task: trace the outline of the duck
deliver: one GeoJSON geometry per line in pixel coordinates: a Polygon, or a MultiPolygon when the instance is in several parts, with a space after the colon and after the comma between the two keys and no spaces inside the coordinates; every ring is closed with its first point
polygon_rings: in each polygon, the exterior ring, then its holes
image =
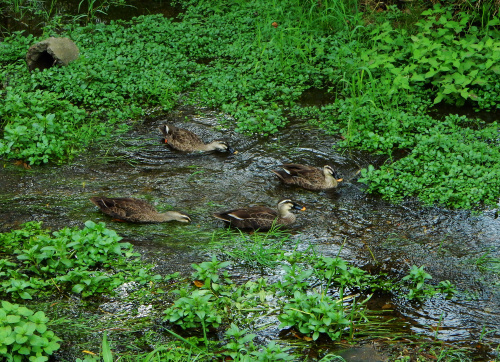
{"type": "Polygon", "coordinates": [[[190,217],[183,213],[175,211],[170,211],[163,213],[158,212],[153,206],[144,200],[135,198],[110,198],[103,196],[90,197],[90,201],[94,203],[104,213],[116,219],[114,220],[135,223],[159,223],[171,221],[177,221],[186,223],[191,221],[190,217]]]}
{"type": "Polygon", "coordinates": [[[224,141],[216,140],[206,144],[200,139],[200,137],[191,131],[168,124],[164,124],[158,128],[162,133],[164,138],[164,142],[172,149],[185,152],[208,151],[213,151],[215,150],[225,152],[232,154],[238,153],[224,141]]]}
{"type": "Polygon", "coordinates": [[[296,215],[291,212],[292,209],[296,209],[304,212],[306,208],[297,204],[289,199],[284,199],[279,201],[276,210],[265,206],[257,206],[230,210],[213,214],[213,216],[223,221],[230,226],[240,229],[245,229],[267,231],[276,225],[290,225],[296,221],[296,215]]]}
{"type": "Polygon", "coordinates": [[[272,170],[272,171],[282,183],[289,185],[295,185],[305,189],[314,191],[335,189],[343,179],[338,177],[338,176],[331,166],[326,165],[321,169],[312,166],[299,164],[284,164],[280,166],[283,170],[272,170]]]}

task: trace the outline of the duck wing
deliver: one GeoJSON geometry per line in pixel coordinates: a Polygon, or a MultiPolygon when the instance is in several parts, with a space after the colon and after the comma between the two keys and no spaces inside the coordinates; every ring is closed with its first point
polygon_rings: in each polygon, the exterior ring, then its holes
{"type": "Polygon", "coordinates": [[[92,197],[90,200],[103,211],[102,212],[116,219],[134,222],[141,222],[143,218],[141,216],[145,214],[157,213],[157,210],[150,204],[144,200],[132,198],[118,198],[96,197],[92,197]]]}
{"type": "Polygon", "coordinates": [[[291,176],[309,178],[307,177],[312,177],[317,175],[321,175],[322,171],[315,167],[299,164],[283,164],[281,166],[285,172],[291,176]]]}
{"type": "Polygon", "coordinates": [[[226,222],[235,227],[243,229],[253,229],[268,230],[272,225],[275,219],[279,216],[277,211],[263,206],[257,206],[248,208],[236,209],[214,214],[214,216],[226,222]]]}
{"type": "Polygon", "coordinates": [[[196,151],[205,145],[201,138],[197,135],[191,131],[173,126],[168,126],[170,131],[163,134],[166,134],[165,139],[166,142],[170,147],[179,151],[190,152],[196,151]]]}
{"type": "Polygon", "coordinates": [[[313,190],[319,189],[318,188],[317,184],[323,181],[324,177],[321,170],[314,167],[304,165],[296,164],[285,164],[281,166],[283,170],[273,170],[272,172],[285,184],[292,185],[296,185],[306,189],[313,190]]]}
{"type": "Polygon", "coordinates": [[[179,128],[175,128],[175,131],[172,132],[172,139],[177,142],[188,143],[200,144],[204,144],[200,137],[191,131],[185,129],[179,128]]]}

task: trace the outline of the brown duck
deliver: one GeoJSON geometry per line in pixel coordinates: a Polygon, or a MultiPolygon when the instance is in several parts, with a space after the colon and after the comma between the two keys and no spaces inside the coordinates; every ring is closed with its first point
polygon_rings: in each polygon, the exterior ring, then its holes
{"type": "Polygon", "coordinates": [[[185,152],[208,151],[218,150],[223,152],[236,153],[233,148],[228,145],[225,141],[216,140],[206,144],[194,133],[188,130],[165,124],[159,127],[159,128],[163,135],[165,143],[172,149],[185,152]]]}
{"type": "Polygon", "coordinates": [[[119,198],[97,197],[89,198],[95,205],[99,207],[101,211],[119,221],[123,221],[135,223],[158,223],[170,221],[190,222],[191,221],[190,217],[182,213],[174,211],[170,211],[163,213],[158,212],[154,207],[144,200],[133,198],[119,198]]]}
{"type": "Polygon", "coordinates": [[[277,210],[262,206],[244,208],[236,209],[218,213],[214,213],[214,216],[222,220],[231,226],[241,229],[248,229],[266,231],[272,228],[273,225],[289,225],[295,222],[297,216],[290,211],[295,208],[304,212],[305,208],[288,199],[283,199],[278,203],[277,210]]]}
{"type": "Polygon", "coordinates": [[[294,164],[281,164],[282,170],[271,170],[279,179],[282,183],[290,185],[296,185],[306,189],[315,191],[322,190],[327,190],[336,188],[343,179],[339,178],[331,166],[325,165],[322,170],[308,165],[294,164]]]}

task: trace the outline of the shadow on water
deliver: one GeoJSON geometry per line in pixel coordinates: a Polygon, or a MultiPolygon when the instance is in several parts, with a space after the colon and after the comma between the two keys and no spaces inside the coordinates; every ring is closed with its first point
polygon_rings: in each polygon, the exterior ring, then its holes
{"type": "MultiPolygon", "coordinates": [[[[415,333],[438,338],[445,341],[478,341],[482,331],[497,330],[486,335],[483,339],[499,344],[500,310],[498,280],[487,281],[488,275],[481,273],[475,263],[483,255],[499,258],[500,220],[492,210],[480,215],[472,215],[468,212],[423,207],[414,201],[394,205],[362,192],[364,186],[357,181],[359,170],[371,164],[379,165],[386,160],[382,157],[347,151],[338,152],[332,149],[336,140],[298,120],[275,137],[240,136],[227,129],[216,130],[216,115],[199,116],[187,108],[169,116],[169,122],[193,130],[205,140],[226,139],[239,151],[235,156],[223,153],[185,154],[169,150],[160,140],[158,126],[166,122],[164,118],[149,118],[125,135],[109,150],[95,150],[66,166],[48,166],[31,170],[24,170],[9,166],[3,169],[0,178],[3,192],[0,201],[0,231],[7,231],[31,220],[43,221],[45,227],[56,229],[68,226],[82,227],[86,220],[103,221],[136,247],[146,258],[156,264],[156,272],[166,274],[178,271],[185,275],[191,274],[191,263],[207,260],[205,245],[211,242],[214,230],[220,230],[223,224],[211,216],[214,212],[241,206],[260,204],[273,206],[282,198],[290,198],[306,206],[307,211],[299,214],[297,223],[292,227],[290,240],[286,248],[304,250],[310,247],[327,256],[340,256],[360,267],[382,271],[397,279],[407,275],[410,265],[424,266],[437,282],[448,278],[463,294],[451,300],[435,298],[423,303],[392,300],[397,313],[415,333]],[[144,197],[164,210],[171,209],[187,212],[194,220],[189,226],[173,223],[144,225],[134,225],[114,222],[98,211],[88,198],[95,195],[144,197]],[[312,192],[279,184],[270,171],[286,161],[320,166],[331,164],[345,180],[337,192],[312,192]]],[[[246,278],[260,271],[250,269],[242,271],[232,270],[246,278]]]]}

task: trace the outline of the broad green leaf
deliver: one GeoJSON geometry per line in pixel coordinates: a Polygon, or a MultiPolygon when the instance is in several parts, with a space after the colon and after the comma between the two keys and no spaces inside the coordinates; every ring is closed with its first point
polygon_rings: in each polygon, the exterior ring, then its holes
{"type": "Polygon", "coordinates": [[[433,69],[429,70],[429,71],[425,73],[425,78],[431,78],[435,76],[439,71],[436,69],[433,69]]]}
{"type": "Polygon", "coordinates": [[[29,355],[31,352],[31,348],[27,346],[23,346],[16,352],[22,355],[29,355]]]}
{"type": "Polygon", "coordinates": [[[13,324],[18,323],[19,323],[20,319],[20,316],[16,315],[7,315],[6,319],[7,323],[13,324]]]}
{"type": "Polygon", "coordinates": [[[410,79],[413,81],[417,82],[421,81],[425,81],[426,77],[425,77],[421,74],[414,73],[410,79]]]}
{"type": "Polygon", "coordinates": [[[434,100],[433,103],[434,104],[440,103],[442,100],[444,95],[442,94],[444,93],[438,93],[438,94],[434,100]]]}
{"type": "Polygon", "coordinates": [[[72,291],[75,293],[81,293],[85,288],[85,286],[81,284],[77,284],[73,286],[72,291]]]}
{"type": "Polygon", "coordinates": [[[22,299],[32,299],[32,297],[30,293],[23,291],[25,292],[22,292],[19,294],[22,299]]]}

